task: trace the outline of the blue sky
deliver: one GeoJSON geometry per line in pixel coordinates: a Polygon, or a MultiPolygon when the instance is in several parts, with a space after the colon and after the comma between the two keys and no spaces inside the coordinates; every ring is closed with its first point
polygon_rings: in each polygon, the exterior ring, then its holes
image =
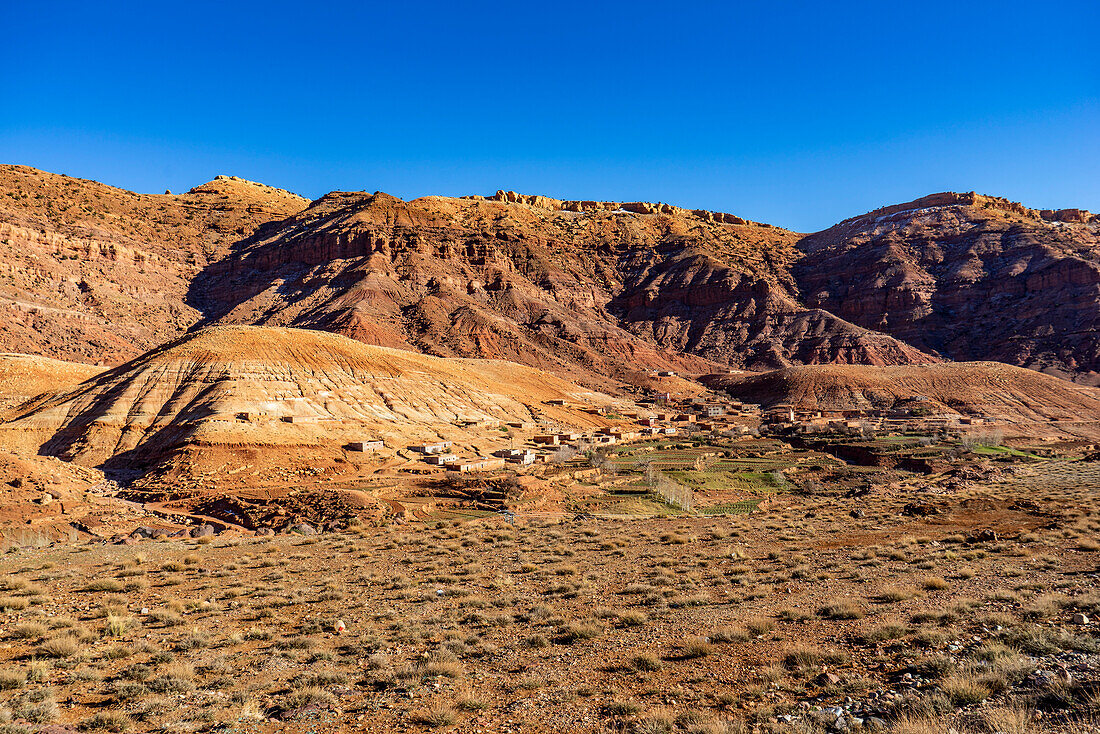
{"type": "Polygon", "coordinates": [[[476,3],[268,2],[119,3],[0,2],[0,162],[19,163],[145,192],[181,191],[226,172],[316,197],[330,190],[383,190],[402,197],[488,193],[502,188],[566,198],[662,201],[729,212],[807,232],[877,207],[942,190],[978,190],[1041,207],[1100,208],[1100,14],[1097,2],[980,2],[476,3]]]}

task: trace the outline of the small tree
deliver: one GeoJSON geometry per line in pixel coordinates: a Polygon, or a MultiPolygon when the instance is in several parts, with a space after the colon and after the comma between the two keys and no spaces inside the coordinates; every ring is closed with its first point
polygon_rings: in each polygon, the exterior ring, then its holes
{"type": "Polygon", "coordinates": [[[711,454],[703,454],[696,457],[693,462],[693,469],[696,471],[706,471],[712,468],[717,462],[717,457],[711,454]]]}
{"type": "Polygon", "coordinates": [[[551,462],[558,464],[564,463],[574,458],[577,454],[577,450],[571,446],[560,446],[551,456],[551,462]]]}
{"type": "Polygon", "coordinates": [[[690,488],[679,484],[660,471],[654,471],[654,479],[653,492],[664,502],[670,506],[689,512],[694,506],[694,492],[690,488]]]}

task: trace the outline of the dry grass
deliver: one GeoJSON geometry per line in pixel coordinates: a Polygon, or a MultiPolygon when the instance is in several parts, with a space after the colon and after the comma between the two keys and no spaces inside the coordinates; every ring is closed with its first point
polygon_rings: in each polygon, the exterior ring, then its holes
{"type": "MultiPolygon", "coordinates": [[[[897,731],[1042,732],[1027,707],[1038,700],[1084,714],[1090,706],[1081,686],[1034,688],[1031,668],[1100,648],[1093,629],[1068,625],[1072,612],[1100,613],[1100,600],[1090,585],[1095,555],[1076,548],[1088,534],[1065,536],[1057,529],[1031,528],[1030,537],[978,544],[950,539],[967,533],[930,524],[922,533],[890,533],[919,521],[899,516],[897,498],[862,498],[867,516],[854,523],[833,497],[787,499],[770,513],[744,516],[499,524],[499,520],[364,528],[302,539],[240,539],[237,546],[170,541],[145,543],[139,562],[126,547],[56,548],[1,558],[5,598],[17,601],[5,614],[0,660],[0,708],[73,727],[160,731],[260,725],[271,712],[306,710],[342,728],[362,727],[361,713],[389,729],[475,727],[512,718],[522,731],[585,718],[597,730],[692,732],[804,732],[778,718],[849,699],[866,703],[875,691],[896,692],[897,731]],[[853,532],[869,532],[875,544],[831,544],[853,532]],[[920,677],[919,695],[898,683],[898,670],[920,677]],[[100,580],[149,582],[122,592],[100,580]],[[23,696],[48,688],[53,697],[33,701],[23,696]],[[928,587],[931,578],[951,578],[947,588],[928,587]]],[[[306,719],[279,726],[306,727],[306,719]]]]}

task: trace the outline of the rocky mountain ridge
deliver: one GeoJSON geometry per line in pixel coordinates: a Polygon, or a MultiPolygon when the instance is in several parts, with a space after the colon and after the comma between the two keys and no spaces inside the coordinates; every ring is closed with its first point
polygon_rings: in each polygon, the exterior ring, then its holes
{"type": "Polygon", "coordinates": [[[1082,210],[1032,210],[1002,199],[971,194],[940,194],[852,219],[802,239],[798,246],[804,254],[791,269],[806,304],[827,310],[864,327],[887,333],[924,351],[959,361],[992,360],[1032,368],[1088,384],[1100,383],[1100,218],[1082,210]]]}
{"type": "Polygon", "coordinates": [[[200,324],[247,324],[315,328],[343,334],[367,343],[447,356],[502,358],[545,369],[592,386],[641,381],[652,368],[703,374],[724,369],[771,369],[800,364],[895,365],[989,359],[1030,367],[1090,384],[1100,379],[1100,268],[1097,217],[1081,209],[1039,210],[975,193],[944,193],[880,209],[807,236],[733,215],[645,202],[570,201],[503,191],[490,196],[424,197],[407,202],[383,193],[333,192],[311,202],[283,191],[225,176],[178,196],[141,195],[21,167],[0,167],[0,297],[12,317],[0,329],[0,348],[87,362],[117,363],[200,324]]]}
{"type": "Polygon", "coordinates": [[[719,217],[652,205],[647,213],[633,212],[618,204],[560,202],[501,194],[494,199],[427,197],[407,202],[385,194],[330,193],[296,216],[262,228],[195,281],[194,300],[205,299],[204,310],[215,322],[318,326],[373,343],[404,347],[445,356],[478,356],[510,359],[592,382],[642,369],[710,370],[715,367],[766,368],[802,361],[901,363],[936,360],[893,339],[799,304],[788,267],[797,256],[795,233],[769,226],[718,222],[719,217]]]}

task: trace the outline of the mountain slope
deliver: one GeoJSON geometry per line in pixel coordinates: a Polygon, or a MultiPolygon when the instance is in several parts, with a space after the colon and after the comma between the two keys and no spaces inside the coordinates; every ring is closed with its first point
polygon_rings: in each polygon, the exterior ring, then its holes
{"type": "Polygon", "coordinates": [[[5,353],[0,353],[0,414],[21,405],[34,398],[66,390],[104,371],[101,367],[60,361],[34,355],[5,353]]]}
{"type": "Polygon", "coordinates": [[[332,193],[313,203],[308,209],[241,242],[230,256],[206,269],[192,288],[192,300],[217,322],[289,325],[333,330],[369,343],[403,347],[438,355],[504,358],[550,370],[594,384],[647,367],[703,372],[717,365],[752,368],[780,366],[802,361],[888,364],[935,360],[887,336],[873,333],[821,311],[800,306],[788,268],[797,255],[794,233],[723,214],[641,203],[571,202],[499,192],[493,199],[428,197],[406,202],[384,194],[332,193]]]}
{"type": "MultiPolygon", "coordinates": [[[[341,336],[309,330],[238,326],[213,328],[190,334],[35,405],[0,426],[0,443],[10,450],[57,456],[83,465],[147,469],[188,451],[202,453],[206,461],[240,466],[239,453],[255,456],[256,449],[272,449],[275,463],[283,462],[283,453],[302,447],[315,465],[343,454],[343,446],[350,441],[385,439],[391,449],[422,441],[484,439],[486,428],[461,428],[463,422],[549,420],[580,426],[605,424],[598,418],[571,408],[541,404],[552,399],[601,405],[612,404],[607,396],[589,392],[551,375],[513,363],[479,360],[448,360],[405,351],[365,345],[341,336]]],[[[504,440],[494,428],[496,441],[504,440]]]]}
{"type": "Polygon", "coordinates": [[[110,364],[120,362],[182,333],[202,316],[184,301],[190,282],[203,267],[227,254],[230,244],[253,232],[259,224],[286,216],[305,207],[308,201],[282,190],[223,176],[181,195],[142,195],[93,182],[6,164],[0,170],[0,349],[76,361],[110,364]]]}
{"type": "Polygon", "coordinates": [[[827,310],[861,326],[887,333],[922,350],[954,360],[992,360],[1024,366],[1091,384],[1100,384],[1100,218],[1080,210],[1036,211],[1005,200],[973,194],[939,194],[851,219],[802,240],[798,246],[805,254],[791,269],[807,304],[827,310]]]}
{"type": "Polygon", "coordinates": [[[201,324],[248,324],[313,328],[347,335],[362,342],[444,356],[508,359],[606,389],[621,381],[640,383],[647,368],[702,374],[719,368],[770,369],[799,364],[901,365],[951,360],[997,360],[1092,384],[1100,381],[1100,219],[1080,210],[1040,211],[978,194],[938,194],[842,222],[823,232],[805,236],[727,214],[639,202],[566,201],[500,191],[492,197],[427,197],[406,202],[384,194],[334,192],[311,203],[284,191],[224,176],[182,195],[148,196],[12,165],[0,169],[0,314],[0,348],[86,362],[118,363],[201,324]]]}

